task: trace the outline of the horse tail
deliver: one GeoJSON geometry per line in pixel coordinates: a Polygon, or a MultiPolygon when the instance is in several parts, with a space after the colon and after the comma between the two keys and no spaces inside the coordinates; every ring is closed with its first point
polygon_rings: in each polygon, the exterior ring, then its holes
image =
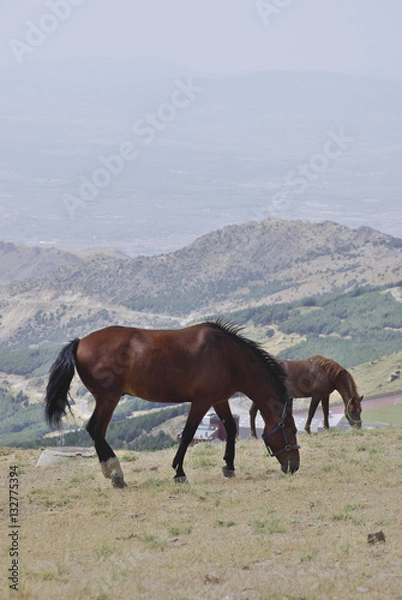
{"type": "Polygon", "coordinates": [[[50,369],[49,374],[49,379],[46,390],[45,403],[45,416],[48,422],[51,426],[60,428],[61,419],[66,413],[67,406],[71,412],[70,404],[68,398],[68,394],[75,369],[77,347],[80,340],[77,338],[73,340],[62,349],[50,369]]]}

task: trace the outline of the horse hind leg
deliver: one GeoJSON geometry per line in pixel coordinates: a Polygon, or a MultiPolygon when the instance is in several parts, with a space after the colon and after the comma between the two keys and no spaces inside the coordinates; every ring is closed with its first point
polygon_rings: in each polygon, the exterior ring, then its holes
{"type": "Polygon", "coordinates": [[[219,404],[213,405],[214,409],[221,420],[226,430],[227,438],[224,459],[226,466],[222,467],[222,472],[225,477],[234,477],[235,473],[234,462],[235,452],[236,424],[230,409],[229,402],[224,402],[219,404]]]}
{"type": "Polygon", "coordinates": [[[107,405],[105,409],[101,410],[97,404],[95,410],[86,426],[88,432],[94,442],[95,448],[100,462],[103,475],[107,478],[111,479],[112,486],[118,488],[122,488],[126,486],[123,473],[118,459],[110,446],[105,439],[106,430],[117,401],[110,410],[110,405],[107,405]]]}

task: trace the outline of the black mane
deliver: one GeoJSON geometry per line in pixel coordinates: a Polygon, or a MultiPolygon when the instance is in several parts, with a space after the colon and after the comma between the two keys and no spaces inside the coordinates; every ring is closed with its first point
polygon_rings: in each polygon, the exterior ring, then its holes
{"type": "Polygon", "coordinates": [[[288,396],[286,385],[287,374],[283,367],[279,364],[273,356],[272,356],[256,342],[244,336],[240,333],[243,329],[243,327],[228,320],[223,318],[217,318],[216,320],[208,321],[207,324],[217,327],[235,338],[252,350],[255,354],[265,365],[274,379],[279,385],[279,390],[286,400],[288,396]]]}

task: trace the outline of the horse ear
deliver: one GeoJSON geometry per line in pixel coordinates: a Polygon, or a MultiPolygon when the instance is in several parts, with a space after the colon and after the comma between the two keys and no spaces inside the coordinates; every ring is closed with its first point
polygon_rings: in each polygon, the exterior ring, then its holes
{"type": "Polygon", "coordinates": [[[360,397],[360,401],[363,401],[364,397],[364,395],[363,395],[360,397]]]}

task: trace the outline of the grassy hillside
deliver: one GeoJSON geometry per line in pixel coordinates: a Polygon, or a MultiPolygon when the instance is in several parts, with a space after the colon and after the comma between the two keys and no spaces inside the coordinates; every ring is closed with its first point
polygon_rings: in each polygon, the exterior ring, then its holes
{"type": "Polygon", "coordinates": [[[29,404],[28,396],[21,391],[17,393],[13,392],[9,385],[4,384],[0,386],[0,445],[26,445],[33,448],[47,431],[47,427],[43,418],[43,408],[41,404],[29,404]]]}
{"type": "MultiPolygon", "coordinates": [[[[173,484],[171,464],[173,449],[152,453],[119,452],[128,485],[124,490],[115,490],[102,476],[96,459],[76,459],[46,468],[34,468],[41,451],[1,450],[0,465],[2,481],[7,481],[10,465],[17,465],[19,474],[20,528],[20,600],[42,600],[46,598],[109,600],[116,598],[140,598],[144,600],[245,600],[308,600],[369,598],[373,600],[398,599],[401,592],[402,521],[400,492],[402,483],[402,427],[390,427],[385,429],[337,432],[301,436],[301,469],[293,477],[281,474],[278,463],[267,456],[261,440],[240,441],[237,445],[236,478],[226,480],[221,473],[223,446],[204,444],[189,449],[186,462],[189,483],[182,485],[173,484]],[[385,542],[368,544],[368,534],[383,531],[385,542]]],[[[1,545],[2,582],[0,600],[7,599],[8,542],[1,545]]]]}
{"type": "MultiPolygon", "coordinates": [[[[177,422],[177,416],[188,415],[188,404],[170,406],[147,402],[138,398],[125,398],[121,400],[114,413],[108,428],[108,439],[112,447],[140,450],[153,450],[169,447],[175,444],[180,427],[175,431],[171,431],[170,422],[177,422]]],[[[16,393],[8,382],[0,385],[0,444],[28,448],[39,448],[43,446],[53,446],[59,444],[59,435],[51,432],[44,418],[44,408],[42,400],[44,395],[45,382],[43,382],[40,401],[31,403],[27,395],[21,391],[16,393]]],[[[82,425],[88,420],[90,412],[83,418],[76,402],[82,396],[81,391],[86,389],[74,387],[75,400],[71,400],[73,416],[68,415],[63,425],[64,444],[69,445],[91,446],[92,440],[82,425]]],[[[94,406],[93,400],[88,393],[89,404],[91,412],[94,406]]]]}
{"type": "Polygon", "coordinates": [[[377,360],[353,367],[350,370],[355,380],[359,382],[363,394],[370,395],[380,395],[384,393],[399,392],[402,387],[402,380],[400,375],[394,379],[391,377],[393,374],[402,373],[402,350],[400,352],[383,357],[377,360]]]}
{"type": "Polygon", "coordinates": [[[246,328],[250,322],[256,331],[260,328],[259,339],[270,348],[270,338],[283,334],[289,342],[276,353],[279,357],[296,360],[316,354],[321,354],[332,358],[347,368],[353,366],[374,361],[386,356],[399,352],[402,347],[402,315],[401,288],[372,288],[368,286],[357,288],[345,294],[310,297],[299,301],[254,307],[227,314],[237,322],[245,323],[246,328]]]}
{"type": "MultiPolygon", "coordinates": [[[[300,301],[253,307],[226,315],[236,322],[244,324],[244,334],[260,343],[274,356],[298,360],[318,353],[333,358],[350,370],[362,395],[368,396],[401,390],[402,306],[399,288],[375,288],[365,287],[345,294],[310,297],[300,301]]],[[[35,403],[43,398],[49,367],[61,345],[53,345],[21,350],[1,350],[0,355],[0,369],[7,383],[0,391],[2,421],[0,429],[2,443],[10,445],[18,444],[27,447],[37,447],[52,442],[42,437],[48,432],[43,422],[43,410],[35,403]],[[29,398],[29,405],[25,406],[16,400],[20,393],[29,398]]],[[[147,434],[159,425],[159,411],[149,403],[135,399],[121,401],[115,412],[114,420],[121,421],[141,410],[153,409],[151,421],[144,426],[137,417],[124,423],[111,423],[107,434],[113,446],[141,449],[162,448],[174,442],[177,432],[155,430],[151,446],[147,434]]],[[[91,413],[80,409],[92,399],[77,379],[73,384],[72,397],[81,401],[74,406],[75,420],[69,424],[76,431],[66,434],[66,443],[84,445],[89,443],[89,437],[81,427],[91,413]]],[[[39,336],[39,332],[55,326],[55,319],[42,317],[43,330],[32,329],[32,336],[39,336]]],[[[160,415],[163,422],[169,423],[174,416],[162,411],[160,415]]],[[[76,331],[71,327],[69,337],[75,337],[76,331]]]]}

